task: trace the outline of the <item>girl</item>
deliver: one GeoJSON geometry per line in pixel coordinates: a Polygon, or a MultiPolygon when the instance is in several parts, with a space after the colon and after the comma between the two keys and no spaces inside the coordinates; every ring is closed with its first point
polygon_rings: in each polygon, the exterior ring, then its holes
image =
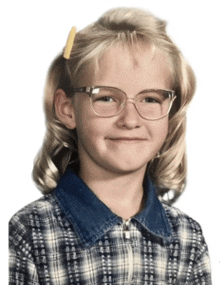
{"type": "Polygon", "coordinates": [[[27,206],[13,216],[10,222],[10,284],[211,284],[210,267],[207,247],[199,224],[171,205],[183,192],[186,174],[185,145],[185,132],[186,110],[195,90],[195,80],[193,72],[178,49],[167,35],[164,22],[141,10],[121,8],[107,12],[95,23],[75,34],[75,28],[71,30],[64,52],[55,59],[49,71],[45,94],[45,108],[47,123],[47,130],[45,140],[35,162],[33,173],[34,180],[44,194],[42,198],[27,206]]]}

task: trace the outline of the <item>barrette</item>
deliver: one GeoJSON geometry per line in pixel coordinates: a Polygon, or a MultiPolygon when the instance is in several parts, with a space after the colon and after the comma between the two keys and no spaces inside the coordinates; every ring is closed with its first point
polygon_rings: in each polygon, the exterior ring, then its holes
{"type": "Polygon", "coordinates": [[[73,26],[69,34],[65,48],[63,56],[64,58],[68,59],[70,58],[70,54],[72,49],[73,44],[76,33],[76,28],[74,27],[73,26]]]}

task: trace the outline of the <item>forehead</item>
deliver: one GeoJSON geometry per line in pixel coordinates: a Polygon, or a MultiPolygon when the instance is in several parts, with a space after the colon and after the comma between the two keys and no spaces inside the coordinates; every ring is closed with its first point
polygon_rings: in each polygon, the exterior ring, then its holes
{"type": "Polygon", "coordinates": [[[143,86],[143,88],[164,88],[164,85],[170,85],[171,77],[171,66],[167,55],[159,49],[154,46],[143,44],[136,44],[132,46],[129,46],[125,44],[118,44],[108,49],[95,61],[94,59],[84,70],[83,75],[80,80],[80,85],[86,86],[103,85],[108,85],[123,88],[122,84],[129,85],[128,82],[132,84],[143,86]],[[155,86],[148,86],[152,83],[155,86]]]}

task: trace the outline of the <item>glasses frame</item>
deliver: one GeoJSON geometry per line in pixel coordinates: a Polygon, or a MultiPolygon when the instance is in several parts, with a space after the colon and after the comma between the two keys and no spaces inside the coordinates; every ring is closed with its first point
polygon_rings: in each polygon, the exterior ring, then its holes
{"type": "Polygon", "coordinates": [[[80,87],[76,88],[72,87],[71,90],[71,92],[76,93],[84,93],[88,95],[89,95],[90,99],[91,106],[93,111],[96,115],[100,117],[107,118],[114,117],[120,114],[124,108],[126,104],[122,104],[122,108],[115,114],[110,116],[106,116],[98,114],[94,109],[93,106],[92,100],[93,90],[97,88],[107,88],[111,89],[118,90],[124,94],[126,100],[130,100],[134,105],[140,117],[146,120],[153,121],[159,120],[167,116],[169,113],[172,107],[174,100],[176,99],[175,92],[174,90],[166,89],[145,89],[138,93],[137,95],[138,95],[145,91],[154,91],[167,92],[170,98],[171,98],[170,105],[166,114],[163,116],[159,118],[153,119],[146,118],[141,115],[137,107],[135,102],[135,98],[131,98],[127,97],[127,94],[122,90],[116,87],[109,86],[105,86],[97,85],[99,86],[85,87],[80,87]]]}

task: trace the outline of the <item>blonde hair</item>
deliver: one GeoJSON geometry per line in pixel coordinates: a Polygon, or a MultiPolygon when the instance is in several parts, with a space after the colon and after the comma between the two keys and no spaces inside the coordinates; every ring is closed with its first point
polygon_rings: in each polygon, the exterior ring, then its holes
{"type": "Polygon", "coordinates": [[[179,50],[166,33],[166,22],[157,18],[149,13],[140,9],[130,8],[117,8],[106,13],[96,22],[90,25],[77,33],[74,42],[69,59],[64,59],[62,54],[57,57],[50,67],[46,84],[44,104],[47,124],[47,128],[44,143],[36,158],[33,171],[33,179],[42,192],[46,193],[55,188],[60,178],[63,174],[71,161],[77,161],[77,135],[76,130],[70,130],[63,125],[56,117],[54,107],[54,95],[57,89],[61,88],[65,91],[68,97],[72,96],[70,89],[71,86],[76,86],[83,73],[84,68],[91,62],[96,62],[107,49],[118,43],[122,43],[131,46],[135,43],[149,44],[154,47],[158,48],[168,56],[170,67],[172,71],[172,89],[175,90],[176,98],[170,114],[168,135],[158,156],[148,163],[147,172],[157,187],[157,193],[159,197],[163,197],[172,190],[173,196],[169,200],[170,203],[174,202],[184,189],[186,174],[185,136],[186,126],[186,112],[188,105],[191,100],[195,90],[195,77],[193,72],[179,50]]]}

